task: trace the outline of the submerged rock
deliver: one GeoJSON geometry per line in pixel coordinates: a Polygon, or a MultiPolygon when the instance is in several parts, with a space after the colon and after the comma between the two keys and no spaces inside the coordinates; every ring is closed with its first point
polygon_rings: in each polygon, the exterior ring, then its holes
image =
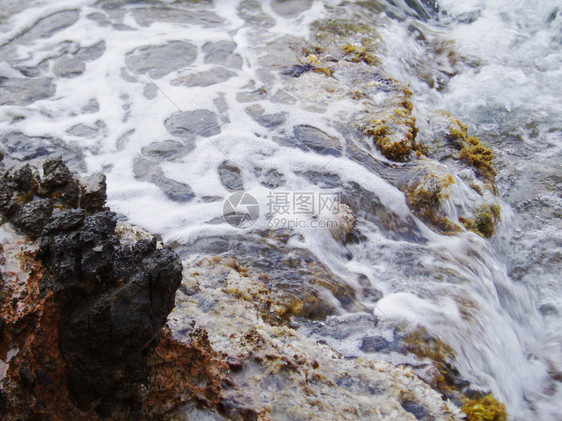
{"type": "Polygon", "coordinates": [[[169,118],[165,120],[164,125],[170,134],[183,138],[190,138],[196,135],[207,137],[213,136],[221,133],[221,128],[219,124],[217,115],[210,111],[202,109],[191,111],[173,113],[169,118]]]}
{"type": "Polygon", "coordinates": [[[80,59],[64,56],[57,60],[53,68],[53,71],[57,76],[65,78],[71,78],[79,76],[84,72],[86,67],[84,62],[80,59]]]}
{"type": "Polygon", "coordinates": [[[236,73],[223,67],[215,67],[210,70],[194,73],[176,79],[171,82],[172,86],[184,85],[189,87],[193,87],[197,86],[204,87],[213,85],[227,81],[236,75],[236,73]]]}
{"type": "Polygon", "coordinates": [[[183,41],[170,41],[162,45],[151,45],[138,48],[127,54],[125,58],[125,62],[128,68],[133,72],[139,74],[147,74],[153,78],[160,78],[174,71],[192,64],[195,60],[197,55],[197,49],[193,44],[183,41]]]}
{"type": "Polygon", "coordinates": [[[207,42],[202,48],[204,55],[204,63],[216,64],[228,67],[239,69],[242,67],[242,57],[234,52],[237,46],[235,42],[231,41],[220,41],[216,42],[207,42]]]}
{"type": "Polygon", "coordinates": [[[90,46],[86,47],[82,47],[76,52],[75,57],[81,60],[88,61],[92,61],[102,56],[106,49],[106,44],[104,40],[102,40],[90,46]]]}
{"type": "Polygon", "coordinates": [[[54,95],[56,91],[56,86],[50,78],[10,78],[0,77],[0,105],[28,105],[36,101],[48,98],[54,95]]]}
{"type": "Polygon", "coordinates": [[[145,156],[158,162],[165,161],[175,161],[179,160],[191,152],[195,149],[195,145],[193,141],[185,141],[181,143],[174,140],[167,140],[160,142],[153,142],[142,148],[142,154],[145,156]]]}
{"type": "MultiPolygon", "coordinates": [[[[189,251],[235,258],[240,266],[263,278],[264,283],[282,308],[277,317],[285,319],[295,316],[318,320],[323,320],[329,315],[345,310],[352,311],[362,310],[355,290],[353,280],[345,279],[336,274],[316,256],[308,250],[291,245],[299,240],[299,236],[289,230],[277,229],[279,230],[250,231],[243,236],[230,237],[226,236],[202,239],[189,246],[189,251]]],[[[345,231],[337,230],[333,236],[342,235],[345,231]]]]}
{"type": "Polygon", "coordinates": [[[76,148],[69,145],[60,139],[43,136],[28,136],[20,132],[11,132],[0,135],[0,142],[5,153],[6,158],[21,162],[39,163],[47,158],[60,156],[68,166],[74,170],[81,169],[84,165],[82,152],[76,148]]]}
{"type": "Polygon", "coordinates": [[[140,157],[136,157],[133,162],[133,170],[136,180],[145,181],[152,183],[162,190],[163,193],[171,200],[179,202],[186,202],[192,200],[194,197],[194,193],[190,186],[167,177],[161,167],[155,162],[140,157]]]}
{"type": "Polygon", "coordinates": [[[264,127],[269,129],[273,129],[284,124],[287,119],[287,113],[283,112],[268,114],[262,106],[258,104],[255,104],[246,108],[245,107],[245,112],[254,120],[259,124],[264,127]]]}
{"type": "Polygon", "coordinates": [[[273,11],[277,14],[285,18],[291,18],[297,16],[301,13],[309,9],[312,5],[313,1],[311,0],[274,0],[271,4],[273,11]]]}
{"type": "Polygon", "coordinates": [[[231,191],[244,191],[244,185],[240,169],[230,162],[228,161],[224,161],[218,166],[218,171],[221,182],[225,188],[231,191]]]}

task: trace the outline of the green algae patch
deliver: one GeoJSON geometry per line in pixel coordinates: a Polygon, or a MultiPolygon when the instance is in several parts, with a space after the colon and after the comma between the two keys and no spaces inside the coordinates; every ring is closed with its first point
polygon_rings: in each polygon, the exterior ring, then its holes
{"type": "Polygon", "coordinates": [[[377,56],[371,52],[364,46],[358,46],[354,44],[347,43],[342,49],[345,59],[352,62],[356,63],[363,62],[367,64],[372,66],[381,64],[381,60],[377,56]]]}
{"type": "Polygon", "coordinates": [[[403,190],[406,196],[406,201],[411,211],[419,218],[437,229],[440,233],[449,234],[455,233],[459,231],[460,227],[449,219],[440,213],[441,203],[449,197],[448,187],[455,183],[453,176],[447,173],[439,174],[432,172],[427,172],[420,176],[412,178],[403,190]]]}
{"type": "Polygon", "coordinates": [[[459,221],[463,224],[465,228],[485,238],[490,238],[495,234],[497,222],[499,221],[501,213],[501,209],[499,205],[495,204],[482,204],[475,212],[474,219],[463,218],[459,218],[459,221]]]}
{"type": "Polygon", "coordinates": [[[459,158],[474,168],[477,174],[494,183],[497,172],[494,167],[493,162],[495,155],[492,150],[482,143],[478,137],[468,135],[468,127],[456,119],[450,129],[449,140],[453,141],[461,148],[459,158]]]}
{"type": "Polygon", "coordinates": [[[374,118],[367,121],[362,128],[364,133],[372,138],[375,146],[387,159],[400,162],[407,161],[415,147],[415,141],[418,131],[415,118],[412,114],[413,110],[413,104],[411,100],[412,93],[408,88],[404,88],[402,91],[398,91],[397,99],[398,103],[392,110],[384,115],[378,115],[374,118]]]}
{"type": "Polygon", "coordinates": [[[491,394],[477,399],[471,399],[466,402],[462,409],[467,416],[467,421],[507,421],[508,415],[504,404],[500,402],[491,394]]]}

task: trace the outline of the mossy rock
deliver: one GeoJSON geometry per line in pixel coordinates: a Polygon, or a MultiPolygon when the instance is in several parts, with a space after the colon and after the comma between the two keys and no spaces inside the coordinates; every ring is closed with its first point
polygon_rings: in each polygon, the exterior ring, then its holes
{"type": "Polygon", "coordinates": [[[463,411],[467,416],[467,421],[507,421],[508,415],[504,404],[500,402],[491,394],[477,399],[468,400],[463,407],[463,411]]]}
{"type": "Polygon", "coordinates": [[[449,186],[455,183],[453,176],[447,173],[438,173],[428,170],[424,170],[418,175],[409,180],[408,184],[403,188],[408,206],[413,213],[419,218],[433,227],[440,233],[449,234],[458,232],[461,228],[440,212],[442,202],[449,197],[449,186]]]}
{"type": "Polygon", "coordinates": [[[496,233],[496,225],[500,218],[501,210],[500,206],[496,204],[484,204],[475,211],[474,219],[459,218],[459,221],[464,225],[466,229],[471,231],[485,238],[490,238],[496,233]]]}
{"type": "Polygon", "coordinates": [[[453,120],[448,137],[449,140],[455,143],[460,149],[459,158],[474,168],[477,174],[494,184],[497,172],[494,167],[493,162],[495,155],[492,150],[485,145],[478,137],[468,135],[468,127],[458,120],[453,120]]]}
{"type": "Polygon", "coordinates": [[[394,161],[407,161],[415,147],[415,141],[418,131],[416,124],[416,119],[412,116],[413,106],[411,99],[412,93],[408,88],[404,88],[401,92],[397,89],[397,98],[398,104],[389,114],[379,115],[371,119],[363,126],[363,132],[372,138],[377,149],[387,158],[394,161]]]}

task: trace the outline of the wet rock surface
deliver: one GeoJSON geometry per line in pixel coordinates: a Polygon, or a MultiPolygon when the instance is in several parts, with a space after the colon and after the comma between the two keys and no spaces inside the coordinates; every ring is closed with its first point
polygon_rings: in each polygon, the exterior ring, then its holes
{"type": "Polygon", "coordinates": [[[167,177],[166,176],[161,168],[156,162],[138,157],[133,161],[133,169],[136,179],[149,182],[154,184],[161,189],[164,194],[171,200],[179,202],[184,202],[192,200],[194,196],[193,191],[189,185],[176,181],[167,177]]]}
{"type": "Polygon", "coordinates": [[[4,171],[0,205],[2,217],[13,224],[21,233],[37,239],[32,252],[23,252],[31,269],[30,278],[18,289],[17,284],[2,284],[1,315],[6,322],[2,343],[3,347],[26,346],[11,362],[8,373],[11,382],[7,389],[13,398],[4,410],[7,415],[28,417],[55,416],[59,413],[55,406],[60,404],[60,410],[78,414],[79,420],[88,412],[103,418],[118,414],[141,414],[143,402],[141,390],[147,382],[150,369],[148,362],[169,313],[173,309],[175,293],[180,284],[182,264],[175,252],[158,244],[155,238],[141,240],[129,246],[121,246],[116,231],[116,215],[105,208],[105,178],[101,175],[93,175],[81,185],[59,158],[46,161],[43,166],[43,178],[39,177],[37,170],[25,166],[13,172],[4,171]],[[23,298],[21,315],[12,310],[18,296],[23,298]],[[80,415],[73,403],[85,414],[80,415]]]}
{"type": "MultiPolygon", "coordinates": [[[[341,309],[354,310],[361,309],[352,280],[343,279],[334,273],[314,255],[306,250],[289,245],[294,241],[298,241],[298,235],[292,233],[288,230],[251,231],[243,237],[219,237],[202,239],[189,246],[192,250],[217,255],[236,258],[239,264],[263,276],[264,282],[284,308],[284,317],[297,316],[313,319],[325,319],[328,315],[338,313],[341,309]],[[262,239],[267,238],[267,243],[262,239]]],[[[180,247],[177,251],[181,254],[185,248],[180,247]]]]}
{"type": "Polygon", "coordinates": [[[36,21],[30,28],[26,29],[16,38],[18,42],[24,43],[28,43],[33,40],[41,38],[45,39],[66,28],[71,26],[79,20],[79,10],[65,10],[63,11],[53,13],[36,21]]]}
{"type": "Polygon", "coordinates": [[[209,42],[203,45],[202,50],[204,54],[204,63],[218,64],[227,67],[238,69],[242,68],[242,57],[238,54],[234,52],[237,46],[235,42],[229,41],[220,41],[216,42],[209,42]]]}
{"type": "Polygon", "coordinates": [[[237,191],[244,191],[244,185],[240,169],[232,163],[228,161],[224,161],[218,166],[218,171],[221,182],[225,188],[232,192],[237,191]]]}
{"type": "MultiPolygon", "coordinates": [[[[426,360],[412,360],[401,336],[370,329],[384,324],[375,304],[404,290],[414,290],[428,304],[444,293],[483,297],[490,314],[516,312],[501,273],[503,251],[496,250],[515,224],[508,205],[500,213],[495,183],[525,227],[511,242],[515,257],[507,269],[511,278],[535,286],[547,277],[554,293],[544,293],[535,305],[553,327],[562,307],[556,298],[559,257],[556,216],[559,212],[556,153],[543,157],[557,143],[558,127],[549,127],[548,142],[539,145],[519,134],[523,127],[493,135],[498,159],[482,142],[474,140],[476,130],[487,131],[469,116],[470,128],[446,113],[429,111],[423,92],[429,85],[436,97],[453,92],[465,75],[480,74],[480,64],[457,53],[461,47],[442,36],[451,15],[435,33],[427,29],[440,12],[432,1],[329,3],[305,1],[240,1],[228,7],[212,0],[161,2],[101,0],[79,11],[47,8],[35,3],[9,4],[0,23],[12,39],[0,47],[5,64],[0,65],[0,101],[6,120],[0,148],[9,161],[40,160],[58,153],[74,169],[86,169],[83,159],[111,174],[112,202],[133,220],[149,218],[147,208],[154,206],[158,217],[150,220],[154,230],[188,244],[181,250],[186,259],[191,252],[240,258],[227,269],[211,268],[195,282],[184,282],[182,297],[202,313],[199,324],[222,329],[221,322],[239,334],[240,309],[255,306],[260,322],[287,327],[303,319],[326,323],[325,332],[314,338],[347,355],[351,338],[359,356],[373,360],[397,355],[434,388],[440,372],[426,360]],[[283,233],[261,229],[242,234],[226,226],[220,204],[232,191],[244,189],[257,196],[266,189],[338,192],[346,210],[337,216],[343,228],[283,233]],[[416,68],[408,85],[388,75],[384,60],[394,53],[395,39],[387,37],[401,22],[418,51],[398,63],[416,68]],[[27,14],[24,27],[11,26],[10,10],[22,11],[26,4],[35,15],[27,14]],[[213,140],[237,165],[228,166],[202,136],[219,136],[213,140]],[[247,289],[238,286],[257,276],[259,281],[247,289]],[[219,297],[228,303],[224,317],[219,297]],[[68,134],[75,144],[58,140],[68,134]],[[303,38],[303,28],[310,29],[310,39],[303,38]],[[362,317],[344,319],[348,311],[362,317]],[[142,73],[158,79],[151,84],[142,73]],[[532,158],[540,156],[540,170],[532,158]],[[353,339],[353,328],[363,335],[353,339]],[[132,199],[142,206],[129,206],[132,199]]],[[[357,404],[342,414],[323,398],[341,401],[339,394],[311,387],[320,403],[292,396],[291,374],[308,377],[314,371],[292,369],[300,363],[289,351],[280,358],[253,333],[242,338],[244,352],[223,359],[212,348],[228,354],[240,344],[215,331],[198,334],[182,316],[172,331],[159,359],[151,359],[166,375],[151,374],[155,408],[142,416],[164,417],[158,402],[181,409],[177,417],[250,418],[291,413],[292,419],[308,419],[317,411],[345,420],[346,416],[384,418],[386,413],[357,412],[357,404]],[[223,374],[240,371],[244,390],[254,368],[276,374],[245,395],[225,395],[221,385],[236,389],[223,374]],[[275,394],[315,408],[299,413],[281,400],[275,394]],[[197,383],[193,388],[184,372],[191,372],[197,383]],[[181,339],[190,351],[171,343],[181,339]],[[252,360],[252,347],[264,351],[252,360]],[[200,372],[192,367],[204,359],[200,372]]],[[[68,181],[68,174],[55,166],[45,182],[23,167],[14,179],[17,199],[10,206],[17,229],[38,237],[62,209],[73,209],[88,194],[87,214],[104,211],[105,181],[101,176],[77,184],[68,181]],[[59,197],[56,207],[43,199],[46,191],[59,197]]],[[[449,304],[458,321],[445,314],[429,318],[418,307],[403,310],[420,313],[413,323],[431,325],[435,337],[421,337],[418,348],[438,337],[451,342],[464,363],[487,383],[493,376],[485,369],[507,347],[503,342],[473,366],[469,355],[504,336],[492,330],[503,321],[480,323],[456,296],[449,304]],[[458,337],[484,337],[468,343],[458,337]]],[[[398,397],[397,419],[431,419],[435,415],[426,403],[405,394],[398,397]]],[[[57,222],[56,227],[76,233],[87,218],[78,211],[57,222]]],[[[491,126],[503,123],[518,110],[490,112],[484,105],[480,111],[491,126]]],[[[333,388],[366,390],[361,380],[330,377],[333,388]]],[[[363,398],[368,399],[387,388],[374,381],[363,398]]],[[[28,383],[50,381],[40,373],[23,375],[28,383]]],[[[276,336],[286,346],[293,329],[276,336]]]]}
{"type": "Polygon", "coordinates": [[[106,49],[106,42],[103,40],[91,45],[86,47],[82,47],[75,53],[75,57],[80,60],[87,61],[92,61],[97,59],[101,57],[104,53],[106,49]]]}
{"type": "Polygon", "coordinates": [[[173,86],[184,85],[190,87],[200,86],[202,87],[209,86],[228,81],[230,79],[236,75],[236,73],[230,70],[220,67],[216,67],[211,70],[195,73],[175,79],[172,83],[173,86]]]}
{"type": "Polygon", "coordinates": [[[53,71],[57,76],[65,78],[71,78],[76,77],[82,74],[86,68],[85,64],[82,60],[75,58],[66,57],[62,57],[58,60],[57,60],[53,68],[53,71]]]}
{"type": "Polygon", "coordinates": [[[195,149],[195,145],[193,141],[185,141],[181,143],[174,140],[168,140],[161,142],[153,142],[142,149],[142,155],[159,162],[164,161],[176,161],[181,159],[195,149]]]}
{"type": "Polygon", "coordinates": [[[48,98],[54,95],[56,91],[56,86],[51,79],[33,78],[8,78],[0,77],[0,105],[28,105],[36,101],[48,98]]]}
{"type": "Polygon", "coordinates": [[[9,159],[14,161],[23,162],[39,163],[47,158],[52,157],[61,156],[70,168],[74,170],[82,169],[84,165],[82,154],[80,150],[69,145],[61,140],[48,137],[34,136],[28,136],[20,132],[11,132],[0,135],[1,144],[0,150],[3,150],[7,160],[9,159]]]}
{"type": "Polygon", "coordinates": [[[160,78],[168,74],[173,71],[189,65],[193,63],[197,56],[197,49],[193,44],[183,41],[170,41],[165,44],[161,45],[146,46],[138,48],[128,54],[125,59],[126,66],[133,72],[139,74],[147,74],[153,78],[160,78]]]}
{"type": "MultiPolygon", "coordinates": [[[[224,20],[214,12],[209,10],[205,10],[205,6],[208,6],[205,1],[198,3],[188,3],[180,4],[179,7],[141,7],[133,9],[132,14],[139,25],[148,26],[155,22],[165,22],[185,24],[200,25],[207,27],[214,27],[219,26],[224,23],[224,20]]],[[[128,3],[122,3],[118,5],[105,5],[104,7],[112,9],[126,5],[128,3]]]]}
{"type": "Polygon", "coordinates": [[[266,128],[273,129],[284,124],[287,119],[287,113],[282,112],[276,113],[267,113],[262,106],[258,104],[255,104],[251,106],[246,108],[245,112],[260,125],[266,128]]]}
{"type": "Polygon", "coordinates": [[[165,120],[164,125],[170,134],[183,138],[189,138],[195,135],[207,137],[216,135],[221,132],[221,128],[218,122],[218,118],[216,114],[210,111],[201,109],[192,111],[179,112],[172,114],[169,118],[165,120]]]}
{"type": "Polygon", "coordinates": [[[310,0],[287,0],[273,0],[271,6],[275,13],[286,18],[294,17],[307,10],[311,7],[313,2],[310,0]]]}
{"type": "Polygon", "coordinates": [[[321,154],[332,155],[337,156],[341,154],[341,145],[338,139],[329,135],[321,130],[312,126],[306,125],[299,125],[294,127],[294,138],[296,144],[303,145],[306,149],[314,151],[321,154]]]}

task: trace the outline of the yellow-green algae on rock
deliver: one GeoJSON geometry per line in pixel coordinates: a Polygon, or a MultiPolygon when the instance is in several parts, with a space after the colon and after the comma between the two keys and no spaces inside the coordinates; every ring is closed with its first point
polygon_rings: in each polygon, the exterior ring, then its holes
{"type": "Polygon", "coordinates": [[[496,233],[496,225],[499,220],[501,212],[501,207],[497,204],[484,204],[475,210],[474,219],[459,218],[459,221],[464,225],[466,229],[472,231],[485,238],[490,238],[496,233]]]}
{"type": "Polygon", "coordinates": [[[508,415],[505,406],[500,402],[491,394],[490,394],[481,398],[468,400],[463,407],[463,411],[467,416],[467,421],[505,421],[508,419],[508,415]]]}
{"type": "MultiPolygon", "coordinates": [[[[379,80],[370,77],[350,89],[351,98],[364,101],[365,108],[359,126],[364,133],[372,138],[375,146],[386,158],[395,161],[403,161],[407,160],[415,145],[414,141],[417,133],[416,121],[413,115],[412,91],[404,84],[386,75],[382,76],[381,60],[378,56],[383,43],[374,25],[357,23],[357,19],[340,18],[317,21],[312,26],[314,49],[313,63],[307,55],[308,63],[315,66],[315,71],[321,71],[330,76],[340,67],[336,64],[343,61],[369,66],[364,69],[358,67],[355,71],[357,75],[370,70],[380,74],[379,80]],[[368,90],[383,88],[390,93],[383,106],[371,102],[368,90]]],[[[373,13],[371,20],[376,23],[376,17],[373,13]]]]}
{"type": "Polygon", "coordinates": [[[468,126],[462,123],[458,120],[454,120],[450,128],[450,140],[456,143],[461,148],[459,158],[465,161],[475,169],[477,173],[491,182],[495,183],[495,177],[497,173],[493,165],[493,159],[496,157],[492,150],[482,143],[478,137],[468,135],[468,126]]]}
{"type": "Polygon", "coordinates": [[[414,142],[418,131],[415,124],[417,120],[412,116],[413,106],[411,99],[412,93],[406,87],[401,94],[402,99],[391,112],[373,114],[373,118],[368,120],[365,124],[363,128],[364,133],[372,137],[375,145],[384,156],[389,159],[395,161],[406,161],[414,148],[414,142]]]}
{"type": "Polygon", "coordinates": [[[436,166],[430,165],[428,160],[427,164],[419,169],[403,188],[408,206],[413,213],[425,222],[430,224],[436,228],[440,233],[454,233],[459,231],[460,227],[444,215],[440,210],[443,201],[449,197],[449,187],[455,183],[454,178],[451,174],[440,171],[436,166]]]}

